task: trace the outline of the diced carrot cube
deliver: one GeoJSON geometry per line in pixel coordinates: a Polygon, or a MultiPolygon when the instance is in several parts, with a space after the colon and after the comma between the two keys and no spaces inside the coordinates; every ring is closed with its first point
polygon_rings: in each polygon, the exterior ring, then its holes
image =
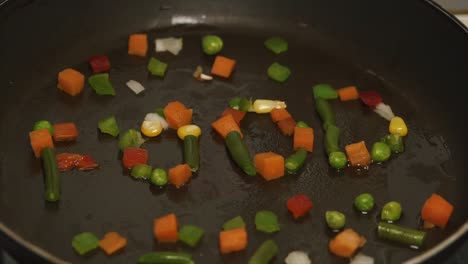
{"type": "Polygon", "coordinates": [[[280,129],[283,135],[285,135],[289,136],[293,134],[296,126],[296,121],[292,118],[286,118],[276,123],[277,125],[280,129]]]}
{"type": "Polygon", "coordinates": [[[191,124],[192,122],[192,113],[193,113],[192,109],[188,109],[185,105],[178,101],[173,101],[168,103],[164,109],[164,113],[166,120],[171,128],[177,129],[182,126],[191,124]]]}
{"type": "Polygon", "coordinates": [[[307,151],[311,152],[313,151],[314,141],[314,132],[313,128],[295,127],[294,130],[294,136],[293,145],[294,150],[296,150],[301,147],[306,149],[307,151]]]}
{"type": "Polygon", "coordinates": [[[43,148],[48,147],[54,148],[52,137],[48,129],[44,128],[45,129],[34,130],[29,133],[30,143],[33,150],[36,158],[37,158],[41,157],[41,153],[43,148]]]}
{"type": "Polygon", "coordinates": [[[224,254],[244,250],[247,246],[248,242],[248,238],[247,233],[245,227],[244,227],[233,229],[222,231],[219,234],[219,244],[221,253],[224,254]]]}
{"type": "Polygon", "coordinates": [[[288,118],[292,118],[292,117],[289,112],[285,109],[283,108],[279,108],[281,109],[273,109],[270,113],[271,118],[274,123],[275,121],[275,123],[288,118]]]}
{"type": "Polygon", "coordinates": [[[232,59],[221,56],[218,55],[215,59],[214,63],[212,67],[211,74],[221,77],[225,78],[229,78],[233,71],[236,63],[236,61],[232,59]]]}
{"type": "Polygon", "coordinates": [[[364,167],[369,165],[371,160],[371,158],[368,149],[367,149],[364,141],[362,141],[357,143],[351,144],[345,146],[346,153],[351,166],[360,167],[364,167]]]}
{"type": "Polygon", "coordinates": [[[356,87],[354,86],[347,86],[349,87],[344,87],[337,90],[337,92],[341,101],[355,100],[359,98],[359,93],[356,87]]]}
{"type": "Polygon", "coordinates": [[[69,68],[62,70],[58,75],[58,82],[57,87],[72,96],[75,96],[82,92],[82,91],[84,87],[85,78],[83,74],[73,69],[69,68]]]}
{"type": "Polygon", "coordinates": [[[168,177],[170,182],[175,185],[176,188],[179,188],[189,181],[192,175],[192,171],[189,165],[187,164],[180,164],[168,170],[168,177]]]}
{"type": "Polygon", "coordinates": [[[259,153],[255,155],[254,160],[255,167],[257,171],[264,179],[268,181],[279,178],[284,176],[284,157],[278,154],[271,152],[265,152],[263,153],[259,153]]]}
{"type": "Polygon", "coordinates": [[[148,48],[148,45],[147,34],[133,34],[129,36],[128,49],[128,54],[130,55],[134,55],[144,57],[146,56],[148,48]]]}
{"type": "Polygon", "coordinates": [[[429,222],[444,229],[447,224],[449,219],[453,212],[454,208],[452,204],[451,204],[440,195],[434,193],[425,202],[421,211],[421,217],[425,222],[429,222]]]}
{"type": "Polygon", "coordinates": [[[225,109],[221,115],[221,116],[232,115],[232,116],[237,124],[240,125],[240,121],[245,117],[246,113],[247,112],[243,111],[231,108],[232,107],[229,107],[225,109]]]}
{"type": "Polygon", "coordinates": [[[176,215],[172,213],[159,218],[154,219],[153,225],[153,229],[154,235],[156,239],[158,242],[167,243],[174,243],[178,241],[178,223],[176,215]]]}
{"type": "Polygon", "coordinates": [[[121,236],[116,232],[110,232],[104,235],[104,237],[99,243],[100,248],[108,255],[111,255],[115,253],[126,246],[127,242],[127,239],[121,236]]]}
{"type": "Polygon", "coordinates": [[[227,115],[223,116],[211,123],[211,125],[215,130],[217,132],[224,138],[226,138],[230,131],[238,131],[242,138],[243,135],[238,125],[231,114],[227,115]]]}

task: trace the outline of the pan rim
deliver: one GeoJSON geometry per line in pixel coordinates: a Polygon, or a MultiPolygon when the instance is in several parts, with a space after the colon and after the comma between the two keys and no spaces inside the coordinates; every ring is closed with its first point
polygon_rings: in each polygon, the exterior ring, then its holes
{"type": "MultiPolygon", "coordinates": [[[[0,220],[0,231],[15,242],[18,245],[28,250],[47,261],[54,263],[67,264],[72,262],[66,261],[29,241],[8,227],[0,220]]],[[[457,241],[466,233],[468,233],[468,220],[466,220],[455,232],[432,248],[422,252],[418,255],[403,262],[403,264],[411,264],[422,263],[428,260],[444,250],[457,241]]],[[[422,0],[437,11],[443,14],[454,23],[458,25],[463,32],[468,36],[468,27],[455,17],[456,16],[445,9],[437,3],[430,0],[422,0]]],[[[8,0],[0,0],[0,8],[6,6],[12,2],[8,0]]]]}

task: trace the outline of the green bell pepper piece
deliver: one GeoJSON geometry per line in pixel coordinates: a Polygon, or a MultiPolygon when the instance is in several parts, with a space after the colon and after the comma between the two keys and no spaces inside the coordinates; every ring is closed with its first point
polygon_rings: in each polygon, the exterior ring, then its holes
{"type": "Polygon", "coordinates": [[[101,95],[110,95],[114,96],[115,95],[115,91],[109,79],[109,74],[107,73],[101,73],[99,74],[95,74],[89,77],[88,81],[93,89],[95,90],[96,94],[101,95]]]}
{"type": "Polygon", "coordinates": [[[198,243],[202,237],[205,231],[201,228],[193,225],[183,225],[179,232],[179,240],[192,247],[195,247],[198,243]]]}
{"type": "Polygon", "coordinates": [[[258,211],[255,216],[255,221],[256,229],[263,232],[268,233],[273,233],[279,231],[280,231],[280,229],[277,216],[273,212],[265,210],[261,210],[263,211],[258,211]]]}

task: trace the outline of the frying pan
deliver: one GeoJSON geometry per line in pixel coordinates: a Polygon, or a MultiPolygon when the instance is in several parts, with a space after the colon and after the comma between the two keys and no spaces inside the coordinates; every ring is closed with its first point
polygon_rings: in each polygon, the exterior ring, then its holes
{"type": "MultiPolygon", "coordinates": [[[[375,258],[376,263],[422,262],[461,237],[467,231],[466,160],[467,136],[465,98],[460,94],[468,82],[468,30],[431,1],[339,1],[203,1],[74,1],[40,0],[6,2],[0,9],[0,82],[2,89],[0,148],[0,222],[4,244],[26,263],[57,262],[90,263],[134,263],[140,254],[155,250],[181,250],[191,253],[197,263],[244,263],[263,240],[271,238],[280,244],[280,252],[273,262],[280,263],[291,250],[305,250],[315,263],[348,263],[346,259],[335,258],[327,250],[327,243],[335,234],[326,228],[323,218],[325,210],[339,210],[347,214],[347,224],[369,240],[362,252],[375,258]],[[300,173],[267,183],[259,177],[247,177],[231,162],[223,143],[210,127],[233,96],[279,99],[287,102],[289,110],[296,120],[304,120],[315,129],[315,148],[300,173]],[[378,90],[397,115],[405,117],[410,132],[405,141],[407,150],[383,164],[373,164],[368,171],[357,171],[350,168],[337,172],[327,165],[320,119],[314,109],[311,88],[316,83],[329,83],[335,87],[355,85],[362,90],[378,90]],[[116,139],[101,135],[97,129],[97,120],[115,114],[122,130],[139,127],[144,114],[173,100],[179,100],[194,110],[194,122],[202,127],[201,148],[201,169],[186,187],[157,189],[144,182],[134,180],[122,169],[116,139]],[[44,203],[41,162],[32,156],[27,135],[34,121],[41,119],[57,122],[74,121],[79,128],[80,136],[74,144],[57,144],[57,152],[89,153],[102,165],[101,169],[89,172],[72,171],[61,174],[62,198],[58,204],[44,203]],[[404,210],[400,225],[416,228],[419,224],[419,213],[424,200],[433,192],[439,193],[454,205],[455,210],[447,227],[430,231],[424,246],[417,250],[379,240],[376,235],[379,209],[364,216],[353,210],[352,199],[361,192],[373,193],[378,209],[389,200],[401,201],[404,210]],[[113,98],[96,96],[88,84],[81,96],[70,97],[56,89],[56,72],[70,66],[89,76],[88,57],[105,53],[113,64],[110,73],[117,95],[113,98]],[[170,64],[165,79],[150,77],[146,70],[147,59],[126,55],[128,34],[145,31],[151,40],[157,37],[180,36],[184,38],[184,49],[178,56],[149,53],[170,64]],[[170,212],[177,213],[180,224],[195,224],[207,230],[202,243],[194,249],[178,244],[171,246],[157,244],[152,237],[152,220],[170,212]],[[208,33],[222,36],[226,45],[221,54],[238,60],[234,76],[227,80],[216,79],[210,83],[197,82],[191,75],[197,64],[209,69],[214,59],[201,53],[200,37],[208,33]],[[128,238],[128,246],[116,256],[108,257],[99,251],[81,258],[69,246],[73,235],[88,230],[100,236],[109,231],[117,231],[128,238]],[[243,252],[221,256],[217,244],[217,235],[223,222],[237,215],[245,217],[249,234],[249,247],[243,252]],[[279,234],[267,235],[256,231],[253,222],[255,212],[262,209],[271,210],[278,214],[281,226],[279,234]],[[314,201],[314,207],[304,219],[296,222],[286,210],[285,201],[297,193],[305,193],[314,201]],[[274,60],[287,65],[293,70],[290,79],[284,84],[274,83],[266,77],[265,70],[274,60]],[[275,56],[263,48],[263,41],[269,36],[281,36],[289,41],[289,52],[275,56]],[[129,79],[137,80],[147,88],[143,95],[136,96],[124,86],[129,79]]],[[[368,145],[387,133],[388,123],[356,100],[346,103],[332,102],[338,125],[342,130],[340,146],[365,139],[368,145]]],[[[291,138],[282,136],[266,115],[248,114],[242,125],[246,143],[252,153],[273,151],[286,156],[291,154],[291,138]]],[[[166,168],[182,162],[181,144],[174,131],[170,131],[145,143],[152,165],[166,168]]]]}

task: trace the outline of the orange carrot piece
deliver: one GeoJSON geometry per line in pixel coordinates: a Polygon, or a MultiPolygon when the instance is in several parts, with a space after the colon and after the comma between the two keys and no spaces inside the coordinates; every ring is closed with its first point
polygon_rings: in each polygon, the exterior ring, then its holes
{"type": "Polygon", "coordinates": [[[293,149],[296,150],[302,147],[306,149],[307,151],[311,152],[313,151],[314,141],[314,132],[313,128],[296,127],[295,126],[294,131],[293,149]]]}
{"type": "Polygon", "coordinates": [[[159,218],[154,219],[153,226],[153,232],[155,237],[158,242],[167,243],[174,243],[178,241],[178,223],[176,215],[172,213],[159,218]]]}
{"type": "Polygon", "coordinates": [[[30,140],[30,144],[34,152],[36,158],[42,157],[41,156],[42,148],[49,147],[53,148],[54,146],[53,142],[52,137],[48,129],[44,128],[44,129],[35,130],[30,132],[29,135],[30,140]]]}
{"type": "Polygon", "coordinates": [[[296,121],[292,118],[286,118],[276,123],[282,132],[283,135],[285,135],[289,136],[293,134],[296,126],[296,121]]]}
{"type": "Polygon", "coordinates": [[[108,232],[104,237],[99,243],[100,248],[108,255],[111,255],[115,253],[126,246],[127,242],[127,239],[121,236],[116,232],[108,232]]]}
{"type": "Polygon", "coordinates": [[[65,123],[58,123],[53,125],[53,137],[55,141],[68,141],[75,140],[78,136],[78,132],[77,128],[73,122],[67,122],[65,123]]]}
{"type": "Polygon", "coordinates": [[[224,138],[226,138],[230,131],[238,131],[242,138],[243,137],[242,133],[238,125],[235,120],[231,114],[230,114],[223,116],[211,123],[211,125],[215,130],[218,133],[224,138]]]}
{"type": "Polygon", "coordinates": [[[248,242],[248,236],[245,227],[240,227],[242,228],[233,229],[222,231],[219,234],[219,242],[220,250],[222,254],[244,250],[247,246],[248,242]]]}
{"type": "Polygon", "coordinates": [[[282,108],[280,109],[273,109],[270,113],[271,118],[274,123],[275,121],[275,123],[288,118],[292,118],[292,117],[288,111],[286,109],[282,108]]]}
{"type": "Polygon", "coordinates": [[[177,129],[182,126],[191,124],[192,122],[192,113],[193,113],[192,109],[188,109],[185,105],[178,101],[173,101],[168,103],[164,109],[164,113],[166,120],[171,128],[177,129]]]}
{"type": "Polygon", "coordinates": [[[364,167],[369,165],[371,160],[371,158],[367,148],[364,141],[359,142],[351,144],[345,146],[346,154],[351,166],[359,167],[364,167]]]}
{"type": "Polygon", "coordinates": [[[218,55],[215,59],[214,63],[212,67],[211,74],[221,77],[225,78],[229,78],[234,69],[236,62],[235,60],[226,57],[220,56],[218,55]]]}
{"type": "Polygon", "coordinates": [[[176,188],[179,188],[189,181],[192,175],[192,171],[189,165],[187,164],[180,164],[168,170],[168,177],[170,182],[175,185],[176,188]]]}
{"type": "Polygon", "coordinates": [[[221,115],[222,117],[231,114],[237,124],[240,125],[240,121],[245,117],[246,113],[247,112],[243,111],[235,109],[229,107],[225,109],[221,115]]]}
{"type": "Polygon", "coordinates": [[[58,83],[57,85],[58,89],[62,90],[72,96],[79,95],[77,94],[81,93],[84,87],[85,78],[83,74],[73,69],[69,68],[63,70],[58,73],[58,83]]]}
{"type": "Polygon", "coordinates": [[[271,152],[266,152],[262,153],[257,153],[254,158],[255,167],[257,171],[264,179],[268,181],[279,178],[284,176],[284,157],[278,154],[271,152]]]}
{"type": "Polygon", "coordinates": [[[425,202],[421,211],[421,218],[426,222],[428,222],[442,228],[445,228],[454,209],[453,205],[451,204],[440,195],[434,193],[425,202]]]}
{"type": "Polygon", "coordinates": [[[349,87],[344,87],[337,90],[338,95],[341,101],[355,100],[359,98],[359,93],[356,87],[354,86],[347,86],[349,87]]]}
{"type": "Polygon", "coordinates": [[[330,252],[338,256],[348,258],[353,256],[358,249],[362,247],[366,243],[366,239],[360,235],[350,228],[344,230],[335,236],[329,243],[329,248],[330,252]]]}
{"type": "Polygon", "coordinates": [[[128,54],[130,55],[134,55],[144,57],[146,56],[148,48],[148,45],[147,34],[132,34],[129,36],[128,49],[128,54]]]}

